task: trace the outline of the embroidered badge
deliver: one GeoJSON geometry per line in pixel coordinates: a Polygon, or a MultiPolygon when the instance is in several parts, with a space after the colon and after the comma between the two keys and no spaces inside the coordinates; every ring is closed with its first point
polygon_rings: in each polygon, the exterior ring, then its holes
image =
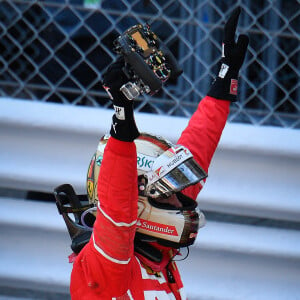
{"type": "Polygon", "coordinates": [[[223,63],[222,64],[218,75],[220,78],[224,78],[226,75],[229,69],[229,66],[223,63]]]}
{"type": "Polygon", "coordinates": [[[125,120],[125,111],[124,107],[122,107],[114,105],[115,114],[117,118],[117,119],[121,120],[125,120]]]}
{"type": "Polygon", "coordinates": [[[237,95],[238,85],[238,81],[235,79],[231,79],[230,90],[230,94],[235,95],[237,95]]]}

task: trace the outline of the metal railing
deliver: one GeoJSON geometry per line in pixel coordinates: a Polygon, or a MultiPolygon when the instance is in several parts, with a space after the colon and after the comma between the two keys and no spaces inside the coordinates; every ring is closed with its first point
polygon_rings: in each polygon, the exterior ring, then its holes
{"type": "Polygon", "coordinates": [[[248,33],[250,37],[250,46],[241,74],[239,102],[232,105],[229,121],[247,123],[258,125],[269,125],[294,128],[300,128],[300,86],[299,82],[300,66],[300,4],[299,0],[265,0],[242,0],[238,1],[206,0],[201,1],[191,0],[154,0],[150,1],[130,0],[52,0],[37,1],[16,0],[1,0],[0,5],[0,95],[5,96],[66,104],[110,107],[111,104],[100,83],[102,71],[116,57],[112,50],[112,42],[117,35],[134,24],[148,22],[152,28],[167,44],[173,51],[184,71],[183,75],[175,82],[170,82],[160,93],[153,97],[141,97],[136,103],[136,111],[179,116],[190,116],[195,109],[200,99],[205,95],[214,76],[220,55],[222,29],[225,21],[232,10],[239,4],[243,10],[240,20],[239,31],[248,33]]]}

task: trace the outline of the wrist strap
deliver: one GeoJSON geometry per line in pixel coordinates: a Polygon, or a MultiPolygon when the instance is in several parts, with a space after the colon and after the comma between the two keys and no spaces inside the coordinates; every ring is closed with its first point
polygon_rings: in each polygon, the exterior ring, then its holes
{"type": "Polygon", "coordinates": [[[114,105],[115,114],[113,115],[111,128],[110,133],[113,137],[121,141],[131,142],[139,136],[140,134],[137,128],[136,123],[134,118],[133,107],[133,103],[131,103],[127,100],[129,102],[128,105],[124,106],[120,106],[114,105]]]}
{"type": "Polygon", "coordinates": [[[224,78],[216,77],[207,95],[221,100],[227,100],[232,102],[236,102],[237,101],[238,83],[237,76],[234,78],[235,77],[229,78],[224,78]]]}

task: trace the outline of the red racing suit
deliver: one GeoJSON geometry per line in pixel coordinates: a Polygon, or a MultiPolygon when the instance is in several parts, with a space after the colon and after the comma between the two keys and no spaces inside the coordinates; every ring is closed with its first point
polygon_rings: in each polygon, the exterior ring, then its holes
{"type": "MultiPolygon", "coordinates": [[[[138,193],[137,180],[137,154],[134,142],[123,142],[111,137],[106,146],[99,174],[98,194],[99,202],[97,215],[92,236],[89,242],[78,255],[74,263],[71,278],[71,296],[73,300],[114,299],[123,300],[127,299],[144,300],[186,299],[179,273],[175,263],[168,264],[175,250],[164,247],[160,247],[163,254],[163,260],[161,264],[156,266],[134,252],[134,238],[136,229],[138,193]]],[[[199,104],[197,109],[191,118],[187,127],[183,132],[177,143],[187,147],[192,153],[197,162],[207,171],[211,160],[219,141],[228,116],[230,102],[216,99],[206,96],[199,104]]],[[[185,188],[184,193],[195,200],[200,190],[200,185],[196,185],[185,188]]]]}

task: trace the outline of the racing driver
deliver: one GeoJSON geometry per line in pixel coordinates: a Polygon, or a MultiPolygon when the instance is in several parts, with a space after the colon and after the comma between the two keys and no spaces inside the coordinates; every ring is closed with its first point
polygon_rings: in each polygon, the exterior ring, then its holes
{"type": "Polygon", "coordinates": [[[225,25],[219,71],[206,96],[200,102],[187,127],[182,133],[176,145],[160,137],[144,133],[140,133],[134,119],[133,102],[128,100],[120,91],[120,87],[128,81],[122,70],[123,64],[121,59],[111,64],[103,75],[103,85],[111,97],[115,112],[113,116],[110,134],[102,138],[89,167],[88,176],[88,197],[96,216],[91,237],[75,258],[71,278],[71,296],[73,300],[114,299],[124,300],[129,299],[142,300],[187,299],[177,266],[173,259],[179,253],[179,249],[193,244],[199,228],[204,225],[204,216],[197,208],[196,198],[204,183],[212,157],[216,149],[228,116],[230,103],[237,101],[238,74],[244,60],[249,41],[247,35],[239,35],[236,42],[235,35],[240,11],[239,7],[233,11],[225,25]]]}

